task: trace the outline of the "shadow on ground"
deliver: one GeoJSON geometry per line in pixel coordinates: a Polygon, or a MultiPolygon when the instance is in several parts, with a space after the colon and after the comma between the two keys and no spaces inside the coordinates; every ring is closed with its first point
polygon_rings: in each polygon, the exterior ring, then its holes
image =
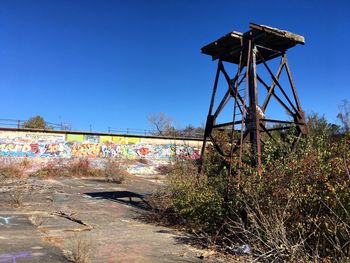
{"type": "Polygon", "coordinates": [[[142,195],[134,192],[126,191],[113,191],[111,192],[99,192],[83,193],[86,195],[92,198],[97,199],[104,199],[135,207],[136,208],[144,210],[149,211],[151,210],[151,206],[149,204],[145,199],[145,195],[142,195]]]}

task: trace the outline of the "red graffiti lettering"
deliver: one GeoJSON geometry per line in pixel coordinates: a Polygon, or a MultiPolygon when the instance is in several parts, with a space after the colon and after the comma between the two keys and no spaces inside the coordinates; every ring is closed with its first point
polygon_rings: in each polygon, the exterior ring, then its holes
{"type": "Polygon", "coordinates": [[[142,147],[137,150],[137,151],[139,155],[143,156],[147,155],[150,151],[149,148],[145,147],[142,147]]]}

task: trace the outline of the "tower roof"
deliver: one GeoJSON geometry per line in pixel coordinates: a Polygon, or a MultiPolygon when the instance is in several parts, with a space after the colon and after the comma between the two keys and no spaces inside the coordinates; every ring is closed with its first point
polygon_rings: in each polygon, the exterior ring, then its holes
{"type": "MultiPolygon", "coordinates": [[[[245,49],[248,47],[248,41],[251,39],[256,46],[260,47],[260,51],[263,56],[265,61],[277,57],[282,53],[298,44],[305,44],[305,40],[303,36],[289,32],[289,31],[279,29],[267,26],[250,23],[250,30],[244,33],[234,31],[201,48],[202,53],[206,54],[211,56],[213,60],[220,59],[227,62],[238,64],[240,59],[240,52],[242,48],[245,49]]],[[[257,61],[259,64],[261,61],[257,61]]]]}

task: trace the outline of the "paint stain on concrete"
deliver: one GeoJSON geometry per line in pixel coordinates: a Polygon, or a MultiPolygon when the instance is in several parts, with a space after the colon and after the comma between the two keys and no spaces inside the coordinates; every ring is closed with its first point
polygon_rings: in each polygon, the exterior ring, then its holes
{"type": "Polygon", "coordinates": [[[10,221],[14,218],[16,218],[16,216],[10,216],[6,217],[4,216],[0,216],[0,220],[4,223],[2,224],[10,224],[10,221]]]}

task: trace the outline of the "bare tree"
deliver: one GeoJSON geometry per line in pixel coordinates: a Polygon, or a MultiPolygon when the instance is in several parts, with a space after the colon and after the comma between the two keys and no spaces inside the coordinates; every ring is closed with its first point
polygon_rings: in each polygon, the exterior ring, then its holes
{"type": "Polygon", "coordinates": [[[196,128],[190,124],[186,126],[182,131],[182,135],[184,136],[191,137],[195,137],[196,133],[196,128]]]}
{"type": "Polygon", "coordinates": [[[174,130],[173,123],[173,119],[168,116],[167,116],[162,112],[158,112],[160,113],[152,113],[148,115],[148,120],[155,128],[158,136],[159,135],[169,135],[169,131],[170,131],[174,130]]]}
{"type": "Polygon", "coordinates": [[[162,112],[158,112],[160,113],[152,113],[148,115],[148,120],[150,124],[152,124],[156,130],[155,135],[165,136],[178,137],[202,137],[204,133],[204,128],[202,127],[195,127],[191,124],[187,125],[184,129],[178,129],[173,126],[173,119],[162,112]]]}

